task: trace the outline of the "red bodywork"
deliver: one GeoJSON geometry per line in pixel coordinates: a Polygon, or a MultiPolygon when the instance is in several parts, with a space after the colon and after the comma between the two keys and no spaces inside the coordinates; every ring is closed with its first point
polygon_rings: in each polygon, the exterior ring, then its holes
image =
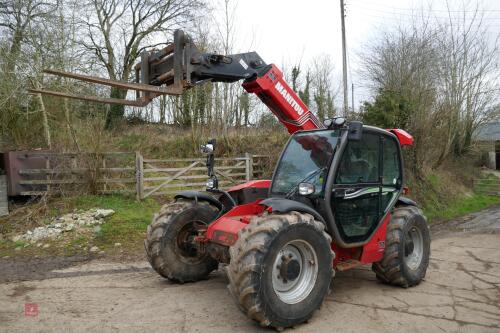
{"type": "Polygon", "coordinates": [[[388,129],[386,130],[394,134],[395,134],[399,141],[401,146],[409,145],[413,145],[414,140],[413,136],[404,130],[400,129],[388,129]]]}
{"type": "Polygon", "coordinates": [[[339,263],[352,260],[356,260],[364,264],[366,264],[380,261],[383,257],[385,249],[385,245],[387,226],[391,218],[391,214],[388,214],[368,243],[361,247],[349,248],[343,248],[338,246],[334,243],[332,243],[332,249],[336,255],[333,264],[335,268],[339,263]]]}
{"type": "Polygon", "coordinates": [[[264,212],[266,208],[265,206],[259,204],[260,200],[253,203],[240,205],[236,206],[208,226],[206,237],[212,242],[227,246],[232,246],[236,241],[238,237],[238,232],[245,227],[249,223],[251,218],[264,212]]]}
{"type": "Polygon", "coordinates": [[[241,190],[247,188],[269,188],[271,184],[271,180],[255,180],[253,181],[252,181],[234,186],[228,189],[227,192],[233,192],[241,190]]]}
{"type": "Polygon", "coordinates": [[[286,82],[283,78],[282,72],[273,64],[270,69],[266,74],[251,81],[242,83],[243,88],[250,93],[255,93],[261,100],[275,114],[278,119],[287,129],[290,134],[300,130],[305,130],[320,129],[324,127],[293,90],[286,82]]]}
{"type": "MultiPolygon", "coordinates": [[[[269,208],[260,204],[260,200],[253,203],[238,205],[209,225],[205,238],[211,242],[226,246],[232,246],[237,241],[239,231],[244,228],[249,224],[252,217],[260,215],[269,208]]],[[[379,261],[383,258],[385,248],[386,232],[387,226],[391,218],[391,214],[388,214],[368,243],[361,247],[349,248],[344,248],[337,246],[333,241],[332,248],[335,254],[333,265],[335,267],[340,263],[355,260],[363,264],[366,264],[379,261]]]]}

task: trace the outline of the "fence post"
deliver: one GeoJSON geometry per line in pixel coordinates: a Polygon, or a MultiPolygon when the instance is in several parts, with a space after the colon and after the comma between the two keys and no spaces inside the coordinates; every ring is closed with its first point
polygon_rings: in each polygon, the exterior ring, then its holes
{"type": "MultiPolygon", "coordinates": [[[[49,156],[45,156],[45,170],[46,168],[45,175],[45,179],[48,181],[50,181],[51,177],[50,173],[49,175],[50,165],[50,158],[49,156]]],[[[47,194],[51,192],[51,185],[46,185],[47,194]]]]}
{"type": "Polygon", "coordinates": [[[136,158],[136,199],[139,200],[139,201],[143,199],[143,189],[144,191],[143,182],[143,157],[140,152],[135,152],[136,158]]]}
{"type": "Polygon", "coordinates": [[[106,165],[106,156],[103,152],[102,157],[102,172],[99,173],[99,176],[101,176],[103,181],[103,188],[105,194],[107,191],[107,175],[106,170],[105,170],[107,166],[106,165]]]}
{"type": "Polygon", "coordinates": [[[246,166],[245,170],[246,174],[246,180],[247,182],[252,180],[253,178],[253,155],[249,153],[245,153],[245,158],[246,166]]]}

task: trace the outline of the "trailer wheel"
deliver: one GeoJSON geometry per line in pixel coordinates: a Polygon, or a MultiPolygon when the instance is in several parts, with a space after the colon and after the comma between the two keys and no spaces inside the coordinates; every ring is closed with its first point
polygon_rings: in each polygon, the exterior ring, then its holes
{"type": "Polygon", "coordinates": [[[218,213],[216,208],[205,202],[196,202],[188,200],[180,199],[175,202],[162,207],[159,213],[155,215],[147,230],[147,236],[144,243],[148,260],[155,271],[165,278],[179,283],[192,282],[207,278],[210,272],[218,268],[218,262],[207,253],[199,250],[193,243],[193,239],[199,231],[215,220],[218,213]]]}
{"type": "Polygon", "coordinates": [[[417,285],[424,279],[429,262],[430,250],[430,234],[426,219],[421,210],[414,206],[401,206],[395,208],[390,222],[388,226],[386,240],[386,247],[383,259],[379,262],[373,264],[372,268],[376,275],[378,280],[388,284],[401,286],[406,288],[417,285]]]}
{"type": "Polygon", "coordinates": [[[324,230],[324,225],[314,219],[311,215],[293,212],[286,214],[273,214],[254,218],[248,226],[240,231],[238,240],[230,249],[231,262],[227,268],[229,280],[228,288],[242,311],[262,326],[270,326],[280,329],[297,325],[308,320],[320,306],[328,292],[333,273],[332,263],[334,254],[331,249],[331,238],[324,230]]]}

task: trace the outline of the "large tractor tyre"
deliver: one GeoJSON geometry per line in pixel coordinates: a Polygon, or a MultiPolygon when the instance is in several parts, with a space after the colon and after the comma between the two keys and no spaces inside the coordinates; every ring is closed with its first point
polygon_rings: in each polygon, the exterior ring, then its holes
{"type": "Polygon", "coordinates": [[[193,282],[207,278],[210,272],[218,268],[217,261],[204,252],[200,252],[193,242],[194,237],[198,236],[198,231],[205,229],[207,225],[214,221],[218,214],[217,209],[205,202],[196,202],[189,200],[180,199],[175,202],[162,207],[159,213],[155,215],[147,230],[147,236],[144,243],[148,259],[154,270],[162,276],[172,281],[181,283],[188,282],[193,282]]]}
{"type": "Polygon", "coordinates": [[[242,311],[250,318],[257,321],[261,326],[270,326],[280,329],[293,326],[307,321],[320,306],[328,292],[333,273],[332,263],[334,255],[331,249],[331,238],[324,230],[324,225],[314,219],[311,215],[294,212],[284,214],[273,214],[253,218],[247,227],[240,231],[238,240],[230,249],[230,263],[227,269],[229,280],[228,288],[242,311]]]}
{"type": "Polygon", "coordinates": [[[430,235],[427,221],[421,210],[414,206],[400,206],[395,208],[390,222],[387,229],[386,246],[383,259],[379,262],[373,264],[372,268],[376,275],[377,279],[385,283],[393,285],[401,286],[405,288],[417,285],[424,279],[429,262],[430,250],[430,235]]]}

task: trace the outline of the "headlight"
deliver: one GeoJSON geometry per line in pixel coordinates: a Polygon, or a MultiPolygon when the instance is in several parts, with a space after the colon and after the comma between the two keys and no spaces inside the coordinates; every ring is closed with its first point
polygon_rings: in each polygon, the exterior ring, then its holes
{"type": "Polygon", "coordinates": [[[209,189],[213,189],[215,186],[214,178],[213,180],[212,178],[210,179],[206,182],[206,187],[209,189]]]}

